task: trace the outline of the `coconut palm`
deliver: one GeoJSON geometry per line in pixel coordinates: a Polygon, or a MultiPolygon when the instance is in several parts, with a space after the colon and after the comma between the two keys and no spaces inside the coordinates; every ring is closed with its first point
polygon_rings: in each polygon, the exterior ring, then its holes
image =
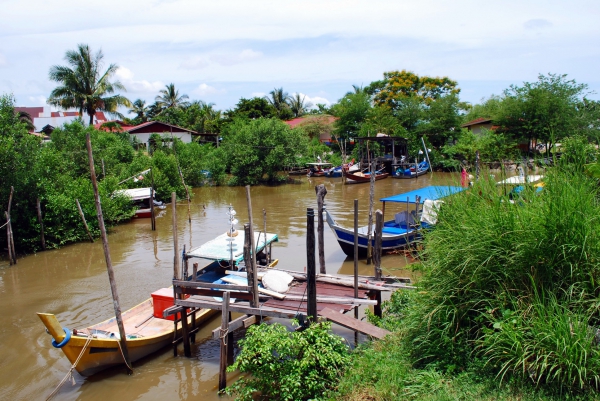
{"type": "Polygon", "coordinates": [[[274,90],[270,92],[271,97],[267,96],[264,97],[277,111],[281,118],[282,113],[289,109],[289,105],[288,101],[290,100],[288,93],[283,91],[283,88],[274,88],[274,90]]]}
{"type": "Polygon", "coordinates": [[[289,106],[292,112],[296,118],[306,114],[308,109],[313,106],[311,102],[305,103],[306,96],[296,93],[291,97],[289,99],[289,106]]]}
{"type": "Polygon", "coordinates": [[[185,99],[189,99],[188,95],[184,94],[180,96],[173,83],[166,85],[165,89],[160,90],[160,95],[156,96],[155,101],[158,107],[165,109],[168,108],[181,108],[189,106],[191,104],[185,99]]]}
{"type": "Polygon", "coordinates": [[[149,107],[147,106],[145,101],[141,99],[138,99],[133,102],[132,107],[128,110],[130,114],[131,113],[132,113],[136,114],[136,118],[140,120],[143,124],[143,122],[147,122],[148,118],[149,107]]]}
{"type": "Polygon", "coordinates": [[[96,112],[100,111],[122,118],[122,114],[118,112],[118,107],[122,106],[131,107],[131,102],[125,97],[114,92],[127,90],[119,81],[110,81],[118,69],[117,64],[110,64],[106,71],[102,72],[104,54],[100,50],[93,55],[88,45],[79,44],[76,50],[70,50],[66,52],[65,59],[70,66],[51,66],[49,73],[49,79],[61,84],[52,91],[47,103],[64,109],[77,108],[82,116],[85,111],[89,117],[89,123],[93,125],[93,118],[96,112]]]}

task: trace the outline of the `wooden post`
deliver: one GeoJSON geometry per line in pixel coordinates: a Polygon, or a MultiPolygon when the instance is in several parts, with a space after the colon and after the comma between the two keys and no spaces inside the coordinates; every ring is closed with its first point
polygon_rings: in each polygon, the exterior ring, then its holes
{"type": "Polygon", "coordinates": [[[181,312],[182,334],[182,339],[185,357],[191,357],[191,349],[189,329],[188,323],[187,308],[183,308],[183,311],[181,312]]]}
{"type": "Polygon", "coordinates": [[[271,260],[271,255],[270,248],[268,252],[266,248],[267,234],[267,214],[265,209],[262,209],[263,215],[264,234],[265,236],[265,253],[267,261],[267,265],[270,264],[271,260]]]}
{"type": "Polygon", "coordinates": [[[14,188],[15,187],[11,186],[11,190],[10,192],[8,205],[7,216],[7,222],[9,230],[10,236],[9,234],[9,239],[10,241],[9,246],[11,250],[12,258],[12,264],[17,264],[16,253],[15,247],[14,244],[14,237],[12,228],[11,213],[12,201],[14,192],[14,188]]]}
{"type": "Polygon", "coordinates": [[[197,277],[198,263],[193,263],[193,274],[192,281],[197,281],[197,277]]]}
{"type": "Polygon", "coordinates": [[[179,262],[178,244],[177,227],[176,198],[176,193],[172,192],[171,200],[172,208],[172,218],[174,250],[174,259],[173,274],[173,278],[179,280],[180,278],[179,270],[179,266],[180,260],[179,262]]]}
{"type": "MultiPolygon", "coordinates": [[[[248,208],[249,234],[251,254],[252,266],[253,269],[252,272],[256,286],[258,280],[256,268],[257,263],[256,262],[256,254],[255,250],[256,250],[254,234],[253,227],[252,208],[250,190],[250,186],[248,185],[245,187],[246,191],[247,202],[248,208]]],[[[256,288],[256,295],[258,292],[256,288]]]]}
{"type": "Polygon", "coordinates": [[[188,278],[189,266],[188,259],[186,256],[186,244],[184,244],[183,247],[182,256],[183,254],[183,266],[184,264],[183,270],[184,268],[183,275],[183,280],[187,280],[188,278]]]}
{"type": "Polygon", "coordinates": [[[93,237],[91,234],[88,226],[83,212],[79,202],[78,199],[75,199],[79,214],[83,222],[84,226],[85,229],[88,236],[88,237],[93,244],[94,241],[93,237]]]}
{"type": "Polygon", "coordinates": [[[367,248],[367,265],[371,264],[372,256],[372,241],[373,215],[374,191],[375,177],[376,163],[376,159],[374,158],[370,167],[370,184],[369,207],[368,230],[367,241],[368,239],[367,248]]]}
{"type": "Polygon", "coordinates": [[[375,247],[373,256],[374,264],[374,275],[376,280],[381,280],[382,271],[381,270],[382,243],[383,216],[382,212],[378,209],[376,212],[375,243],[375,247]]]}
{"type": "Polygon", "coordinates": [[[115,315],[120,335],[120,341],[122,353],[129,372],[132,373],[131,362],[129,355],[127,343],[127,339],[122,318],[120,305],[109,248],[107,236],[103,218],[101,205],[96,177],[90,136],[89,131],[86,135],[86,144],[87,148],[90,172],[94,192],[97,214],[98,222],[100,230],[109,279],[113,300],[115,315]]]}
{"type": "Polygon", "coordinates": [[[36,203],[38,219],[40,226],[40,238],[43,251],[44,250],[46,249],[45,245],[44,228],[42,216],[40,200],[41,199],[37,198],[36,203]]]}
{"type": "Polygon", "coordinates": [[[307,208],[307,315],[310,321],[315,323],[317,320],[317,306],[316,275],[315,252],[314,214],[314,209],[310,208],[307,208]]]}
{"type": "Polygon", "coordinates": [[[151,223],[151,230],[154,231],[155,229],[155,217],[154,198],[154,190],[153,186],[151,186],[150,191],[150,199],[151,223]]]}
{"type": "MultiPolygon", "coordinates": [[[[227,340],[227,366],[231,366],[234,362],[234,332],[229,330],[228,329],[227,340]]],[[[228,314],[228,326],[232,319],[232,314],[230,311],[228,314]]]]}
{"type": "Polygon", "coordinates": [[[327,193],[327,191],[323,183],[315,187],[316,195],[317,193],[318,215],[318,225],[317,229],[318,237],[319,262],[320,266],[320,274],[326,274],[325,258],[324,253],[324,230],[323,211],[324,199],[327,193]]]}
{"type": "Polygon", "coordinates": [[[220,355],[219,378],[219,391],[223,390],[226,386],[227,377],[226,373],[227,365],[227,351],[228,347],[232,344],[228,344],[229,318],[229,304],[230,296],[229,292],[224,292],[223,297],[221,323],[220,341],[221,339],[220,348],[220,355]]]}
{"type": "Polygon", "coordinates": [[[250,224],[246,223],[244,226],[244,234],[245,234],[243,251],[244,259],[246,265],[248,286],[252,288],[252,299],[250,302],[250,306],[256,308],[259,306],[259,301],[258,282],[257,273],[255,267],[253,264],[251,253],[253,248],[251,244],[250,237],[251,235],[250,224]]]}
{"type": "MultiPolygon", "coordinates": [[[[354,202],[354,298],[358,298],[358,199],[355,199],[354,202]]],[[[354,315],[355,319],[358,319],[358,309],[355,305],[354,310],[354,315]]],[[[355,346],[359,345],[358,344],[358,332],[355,332],[355,346]]]]}
{"type": "Polygon", "coordinates": [[[10,220],[7,210],[5,213],[5,217],[7,221],[6,225],[7,245],[8,255],[9,261],[9,265],[13,265],[13,259],[11,243],[10,237],[11,239],[10,224],[10,220]]]}

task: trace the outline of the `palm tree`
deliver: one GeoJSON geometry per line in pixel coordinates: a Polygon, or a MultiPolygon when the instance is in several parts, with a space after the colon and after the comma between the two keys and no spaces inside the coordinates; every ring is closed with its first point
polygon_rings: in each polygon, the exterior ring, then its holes
{"type": "Polygon", "coordinates": [[[26,129],[30,132],[32,132],[35,130],[35,126],[33,122],[33,119],[30,114],[24,111],[16,111],[15,109],[15,113],[19,121],[25,124],[26,129]]]}
{"type": "Polygon", "coordinates": [[[79,44],[76,50],[67,51],[64,58],[70,66],[51,66],[49,73],[49,79],[62,84],[51,92],[47,103],[64,109],[77,108],[82,116],[84,111],[89,115],[89,123],[93,125],[93,118],[96,112],[100,111],[123,118],[117,110],[121,106],[131,107],[131,103],[126,97],[114,93],[119,90],[126,91],[125,87],[118,81],[111,82],[110,80],[119,68],[116,64],[110,64],[106,71],[102,72],[102,61],[104,57],[101,49],[94,55],[87,44],[79,44]]]}
{"type": "Polygon", "coordinates": [[[133,102],[131,109],[127,110],[131,113],[132,113],[136,114],[136,118],[138,118],[142,123],[147,122],[148,118],[149,107],[147,106],[145,101],[141,99],[138,99],[133,102]]]}
{"type": "Polygon", "coordinates": [[[265,96],[264,98],[277,110],[279,115],[281,115],[281,113],[284,109],[288,109],[289,107],[288,101],[290,100],[288,93],[283,91],[283,88],[274,88],[274,90],[270,92],[271,97],[265,96]]]}
{"type": "Polygon", "coordinates": [[[292,112],[296,118],[306,114],[308,109],[313,106],[311,102],[305,103],[306,96],[296,93],[289,99],[289,106],[292,112]]]}
{"type": "Polygon", "coordinates": [[[173,83],[166,85],[165,89],[160,90],[160,95],[156,96],[155,101],[157,106],[164,109],[167,108],[180,108],[189,106],[190,104],[186,99],[190,98],[184,94],[180,96],[173,83]]]}

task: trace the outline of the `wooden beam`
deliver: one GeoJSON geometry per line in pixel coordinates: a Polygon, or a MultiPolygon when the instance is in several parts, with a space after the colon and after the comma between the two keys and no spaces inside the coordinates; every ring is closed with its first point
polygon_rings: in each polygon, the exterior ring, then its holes
{"type": "Polygon", "coordinates": [[[223,289],[228,290],[249,292],[251,288],[248,286],[225,284],[207,283],[205,282],[195,281],[173,280],[173,284],[175,287],[190,288],[196,288],[219,289],[223,289]]]}
{"type": "MultiPolygon", "coordinates": [[[[229,311],[234,312],[265,317],[275,317],[291,319],[296,317],[297,312],[293,310],[289,310],[277,309],[263,306],[258,308],[253,308],[248,305],[244,305],[236,303],[229,305],[229,311]]],[[[215,310],[221,310],[222,306],[220,302],[205,300],[196,300],[192,298],[184,300],[175,299],[175,305],[181,306],[212,309],[215,310]]]]}
{"type": "Polygon", "coordinates": [[[347,315],[340,313],[329,308],[324,308],[320,313],[320,315],[342,326],[371,336],[380,339],[391,333],[384,329],[378,327],[366,322],[355,319],[347,315]]]}
{"type": "MultiPolygon", "coordinates": [[[[229,326],[229,331],[230,333],[236,330],[243,328],[247,328],[256,323],[258,319],[253,315],[251,316],[245,315],[239,317],[234,320],[230,321],[229,326]]],[[[220,328],[212,330],[212,338],[216,340],[220,339],[220,328]]]]}

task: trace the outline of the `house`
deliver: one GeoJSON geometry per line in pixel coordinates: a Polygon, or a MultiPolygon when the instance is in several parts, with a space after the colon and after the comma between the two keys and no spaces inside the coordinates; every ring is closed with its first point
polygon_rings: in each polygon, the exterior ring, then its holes
{"type": "MultiPolygon", "coordinates": [[[[31,118],[35,127],[35,132],[43,132],[48,135],[48,128],[62,126],[63,124],[72,122],[80,117],[80,113],[76,110],[58,111],[52,111],[50,106],[42,106],[38,107],[16,107],[14,108],[16,112],[26,112],[31,118]]],[[[94,116],[94,124],[99,124],[108,121],[103,112],[97,112],[94,116]]],[[[89,118],[86,114],[83,119],[86,124],[89,120],[89,118]]]]}
{"type": "Polygon", "coordinates": [[[308,115],[300,117],[284,122],[291,128],[304,127],[309,131],[309,135],[318,133],[320,143],[330,144],[332,141],[331,134],[333,130],[333,123],[339,118],[329,115],[308,115]]]}
{"type": "Polygon", "coordinates": [[[111,121],[93,125],[97,129],[112,132],[114,132],[119,126],[122,132],[128,132],[131,136],[136,138],[137,142],[147,149],[149,149],[150,137],[151,135],[155,134],[171,136],[178,138],[185,143],[190,143],[197,137],[202,135],[194,131],[177,126],[157,121],[151,121],[134,126],[128,125],[122,121],[118,120],[113,120],[111,121]]]}
{"type": "Polygon", "coordinates": [[[475,134],[481,134],[483,129],[493,130],[497,127],[492,124],[492,119],[488,118],[478,118],[461,125],[462,128],[466,128],[471,131],[475,134]]]}

